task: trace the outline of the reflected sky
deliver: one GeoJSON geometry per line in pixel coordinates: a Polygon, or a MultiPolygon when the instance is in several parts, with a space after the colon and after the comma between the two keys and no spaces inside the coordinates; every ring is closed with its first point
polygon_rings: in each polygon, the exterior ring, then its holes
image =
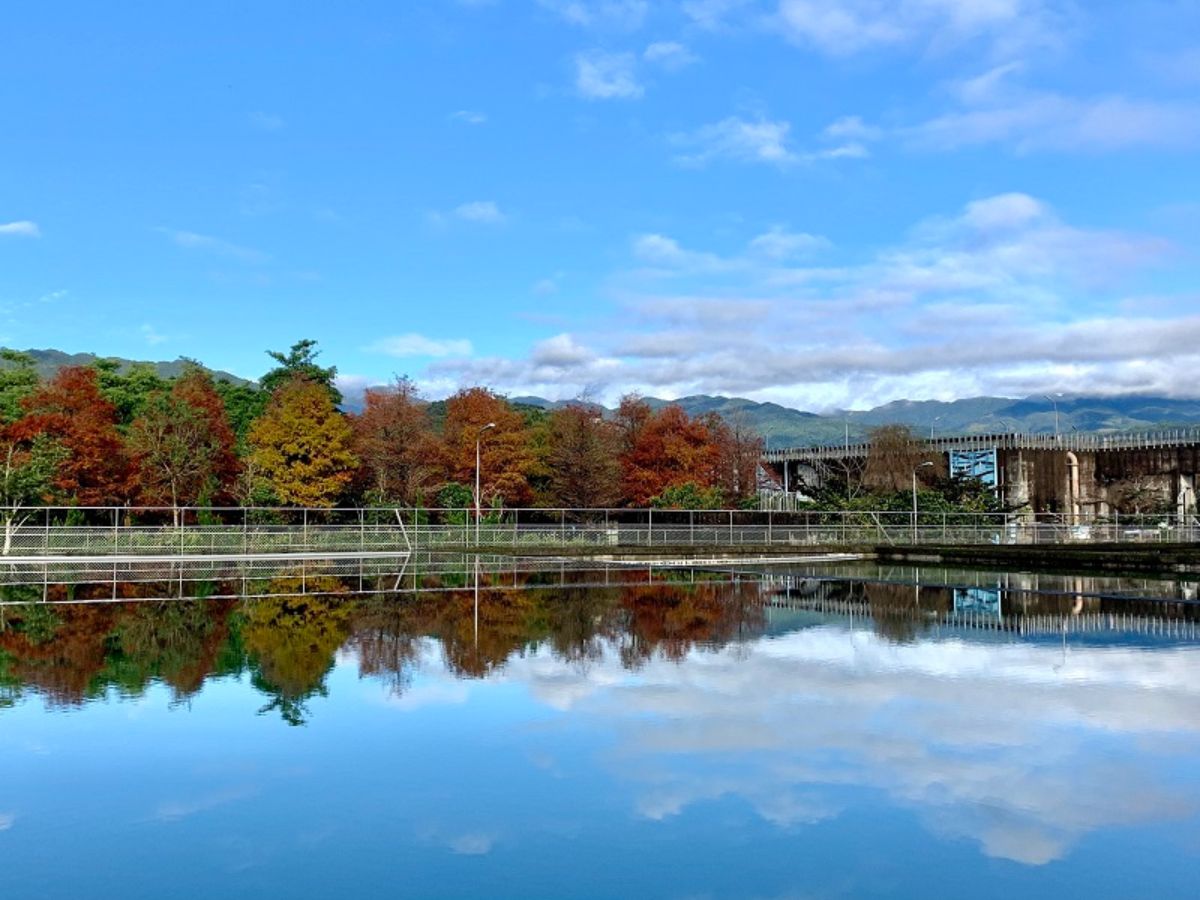
{"type": "Polygon", "coordinates": [[[449,568],[423,576],[421,593],[361,593],[345,574],[274,572],[261,599],[158,600],[161,583],[122,583],[119,593],[142,601],[4,606],[0,640],[0,897],[424,896],[871,897],[1190,896],[1200,886],[1200,643],[1188,637],[1195,611],[1175,603],[1120,619],[1102,599],[1002,591],[995,610],[989,596],[846,577],[820,581],[707,573],[625,571],[631,584],[599,571],[481,573],[479,585],[449,568]],[[1071,625],[1047,638],[1046,621],[1071,625]]]}

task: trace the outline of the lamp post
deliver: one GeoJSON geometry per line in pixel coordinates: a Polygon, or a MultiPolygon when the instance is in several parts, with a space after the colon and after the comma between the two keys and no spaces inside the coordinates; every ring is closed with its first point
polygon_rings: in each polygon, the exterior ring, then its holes
{"type": "Polygon", "coordinates": [[[480,532],[481,506],[481,481],[480,477],[481,465],[481,442],[484,432],[495,427],[497,423],[491,422],[480,428],[477,434],[476,447],[475,488],[475,509],[476,515],[475,544],[479,546],[480,532]]]}
{"type": "Polygon", "coordinates": [[[917,487],[917,473],[920,469],[932,467],[933,462],[926,460],[921,463],[912,470],[912,516],[911,521],[912,541],[915,546],[918,542],[918,510],[917,487]]]}
{"type": "Polygon", "coordinates": [[[1045,395],[1045,399],[1049,400],[1053,405],[1055,417],[1055,433],[1056,441],[1060,440],[1060,424],[1058,407],[1056,398],[1052,397],[1049,395],[1045,395]]]}

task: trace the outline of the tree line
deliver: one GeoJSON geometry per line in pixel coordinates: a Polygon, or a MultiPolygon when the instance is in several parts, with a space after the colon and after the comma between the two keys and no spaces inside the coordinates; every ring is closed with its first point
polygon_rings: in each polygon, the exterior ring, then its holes
{"type": "Polygon", "coordinates": [[[235,505],[317,507],[356,506],[467,507],[473,503],[478,440],[481,505],[586,508],[651,505],[678,508],[733,507],[753,502],[763,439],[741,424],[713,414],[692,417],[676,405],[655,409],[637,396],[626,396],[611,415],[584,399],[550,410],[515,403],[485,387],[466,387],[444,401],[428,401],[407,377],[367,391],[361,412],[342,412],[335,367],[320,365],[315,341],[301,340],[285,352],[268,352],[275,365],[255,385],[216,379],[191,360],[180,376],[164,380],[147,364],[121,369],[112,361],[59,369],[50,379],[39,379],[32,357],[13,351],[0,352],[0,499],[9,520],[38,505],[201,507],[235,505]]]}

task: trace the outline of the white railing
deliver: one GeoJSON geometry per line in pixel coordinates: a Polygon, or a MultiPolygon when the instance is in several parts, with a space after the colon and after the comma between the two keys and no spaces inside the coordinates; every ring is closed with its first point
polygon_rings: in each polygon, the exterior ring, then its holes
{"type": "Polygon", "coordinates": [[[719,549],[854,547],[881,545],[944,544],[1189,543],[1200,541],[1200,520],[1191,515],[1121,515],[1082,523],[1057,514],[964,513],[912,511],[788,511],[613,509],[516,509],[488,511],[478,522],[468,509],[365,508],[345,509],[246,508],[171,509],[170,508],[39,508],[11,536],[8,557],[87,556],[333,554],[393,553],[419,549],[457,551],[472,548],[499,548],[512,553],[520,550],[701,547],[719,549]]]}

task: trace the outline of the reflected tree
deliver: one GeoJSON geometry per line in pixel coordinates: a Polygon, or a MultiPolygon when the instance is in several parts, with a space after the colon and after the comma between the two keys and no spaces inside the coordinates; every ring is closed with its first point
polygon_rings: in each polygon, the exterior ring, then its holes
{"type": "Polygon", "coordinates": [[[270,593],[281,595],[247,602],[244,611],[243,638],[254,686],[273,698],[260,712],[278,710],[288,725],[303,725],[308,718],[307,701],[315,696],[326,696],[325,678],[334,666],[334,654],[349,638],[352,622],[352,603],[333,595],[346,590],[339,580],[328,576],[303,579],[298,576],[272,580],[270,593]]]}

